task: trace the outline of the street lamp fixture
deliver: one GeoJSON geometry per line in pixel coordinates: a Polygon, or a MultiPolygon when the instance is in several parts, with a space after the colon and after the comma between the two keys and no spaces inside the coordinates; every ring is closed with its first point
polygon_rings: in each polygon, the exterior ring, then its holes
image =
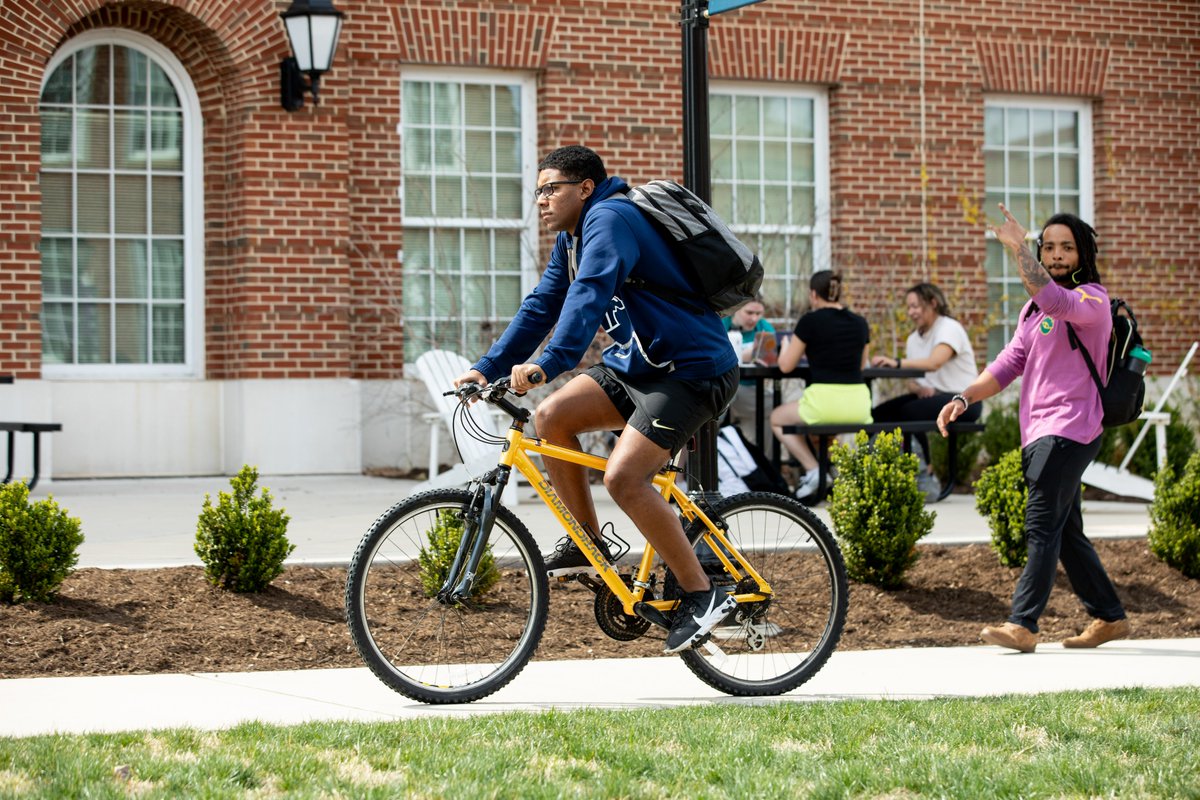
{"type": "Polygon", "coordinates": [[[295,111],[304,106],[304,92],[311,92],[313,105],[319,104],[319,77],[331,67],[336,51],[344,13],[333,7],[332,0],[293,0],[289,8],[281,13],[293,56],[283,60],[280,65],[281,81],[281,105],[288,111],[295,111]],[[303,75],[308,74],[307,86],[303,75]]]}

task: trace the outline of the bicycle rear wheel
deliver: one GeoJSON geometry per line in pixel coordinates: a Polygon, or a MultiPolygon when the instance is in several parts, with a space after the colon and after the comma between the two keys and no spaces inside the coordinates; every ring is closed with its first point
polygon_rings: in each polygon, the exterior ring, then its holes
{"type": "Polygon", "coordinates": [[[392,507],[377,520],[363,538],[349,566],[345,602],[350,633],[359,653],[373,673],[392,689],[415,700],[438,704],[470,702],[495,692],[515,677],[533,656],[544,629],[548,604],[548,585],[543,560],[528,529],[506,508],[499,506],[471,597],[459,602],[439,601],[435,596],[462,537],[479,517],[469,512],[483,500],[471,491],[452,489],[421,493],[392,507]]]}
{"type": "MultiPolygon", "coordinates": [[[[728,525],[727,537],[772,588],[773,594],[767,601],[739,605],[734,618],[715,629],[708,643],[680,654],[686,665],[703,681],[722,692],[744,696],[776,695],[792,690],[816,674],[834,650],[842,632],[848,607],[848,583],[841,553],[831,532],[813,512],[790,498],[768,493],[740,494],[717,503],[713,511],[728,525]]],[[[702,562],[712,562],[712,554],[699,534],[693,543],[702,562]]],[[[753,591],[748,578],[738,591],[753,591]]]]}

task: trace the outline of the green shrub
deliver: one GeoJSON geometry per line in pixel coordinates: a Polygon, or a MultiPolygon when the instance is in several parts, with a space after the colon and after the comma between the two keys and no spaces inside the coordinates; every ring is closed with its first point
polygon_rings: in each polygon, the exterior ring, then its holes
{"type": "Polygon", "coordinates": [[[997,554],[1002,565],[1009,567],[1023,567],[1027,560],[1027,553],[1025,533],[1025,517],[1027,490],[1021,460],[1021,451],[1017,449],[1008,452],[995,463],[983,471],[974,487],[977,511],[987,519],[991,534],[991,547],[997,554]]]}
{"type": "MultiPolygon", "coordinates": [[[[1183,472],[1190,457],[1196,450],[1195,434],[1184,419],[1179,409],[1169,405],[1162,409],[1172,417],[1166,428],[1167,455],[1166,462],[1177,476],[1183,472]]],[[[1104,464],[1119,465],[1126,455],[1145,422],[1136,421],[1127,425],[1105,430],[1097,460],[1104,464]]],[[[1146,434],[1126,469],[1134,474],[1153,479],[1158,471],[1155,436],[1155,430],[1150,430],[1146,434]]]]}
{"type": "MultiPolygon", "coordinates": [[[[418,557],[422,586],[426,597],[434,597],[445,582],[456,555],[463,534],[464,526],[462,515],[450,509],[439,513],[434,527],[427,532],[428,546],[421,548],[418,557]]],[[[473,591],[476,596],[483,594],[493,587],[500,577],[489,544],[481,556],[473,591]]]]}
{"type": "Polygon", "coordinates": [[[295,547],[287,541],[286,530],[290,518],[280,509],[273,509],[270,492],[264,488],[260,497],[254,497],[258,476],[256,468],[246,465],[230,481],[234,493],[220,492],[217,504],[213,505],[207,492],[197,524],[195,551],[205,565],[206,578],[215,586],[240,593],[261,592],[282,572],[284,561],[295,547]]]}
{"type": "Polygon", "coordinates": [[[916,542],[930,532],[936,515],[925,510],[924,495],[916,484],[917,456],[903,451],[901,433],[895,431],[878,435],[870,446],[866,432],[857,433],[854,448],[835,444],[832,451],[833,462],[839,472],[829,503],[829,512],[843,553],[848,575],[854,580],[885,588],[902,586],[904,573],[917,561],[916,542]]]}
{"type": "Polygon", "coordinates": [[[1006,454],[1015,449],[1020,449],[1021,445],[1018,401],[989,405],[985,420],[985,431],[981,434],[983,451],[985,451],[987,464],[994,465],[1006,454]]]}
{"type": "Polygon", "coordinates": [[[0,602],[12,603],[27,600],[47,602],[53,599],[65,578],[70,574],[78,560],[77,549],[84,539],[79,519],[69,516],[50,498],[30,504],[28,486],[19,480],[0,486],[0,602]]]}
{"type": "Polygon", "coordinates": [[[1163,562],[1179,570],[1187,577],[1200,580],[1200,453],[1194,453],[1187,462],[1181,478],[1176,480],[1174,470],[1168,465],[1157,475],[1154,499],[1149,508],[1151,527],[1148,533],[1149,550],[1163,562]]]}

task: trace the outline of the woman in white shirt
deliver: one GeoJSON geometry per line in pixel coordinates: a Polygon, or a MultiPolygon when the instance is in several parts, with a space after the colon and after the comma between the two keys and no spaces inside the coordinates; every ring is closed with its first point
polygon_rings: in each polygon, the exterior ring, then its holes
{"type": "MultiPolygon", "coordinates": [[[[906,311],[916,328],[907,338],[904,358],[879,355],[872,358],[874,366],[915,368],[925,370],[926,376],[908,382],[908,392],[876,406],[872,411],[874,422],[885,422],[915,420],[936,420],[942,407],[973,382],[978,372],[969,335],[962,325],[950,315],[948,304],[942,291],[932,283],[919,283],[906,292],[906,311]]],[[[959,419],[976,421],[981,413],[983,404],[975,403],[959,419]]],[[[927,465],[930,460],[928,440],[926,434],[916,434],[927,465]]]]}

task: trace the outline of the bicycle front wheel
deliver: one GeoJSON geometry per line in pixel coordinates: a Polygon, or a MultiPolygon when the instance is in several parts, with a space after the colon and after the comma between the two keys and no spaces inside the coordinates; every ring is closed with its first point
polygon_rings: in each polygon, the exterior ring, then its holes
{"type": "Polygon", "coordinates": [[[414,700],[436,704],[470,702],[497,691],[515,677],[532,657],[544,630],[548,604],[548,585],[543,560],[528,529],[506,507],[498,507],[471,595],[456,602],[436,598],[463,536],[473,532],[481,496],[461,489],[424,492],[392,507],[377,520],[363,538],[349,566],[346,590],[346,612],[352,639],[369,669],[389,687],[414,700]]]}
{"type": "MultiPolygon", "coordinates": [[[[734,617],[716,629],[707,644],[681,653],[682,659],[699,678],[719,691],[742,696],[777,695],[794,689],[816,674],[835,649],[845,623],[849,588],[841,553],[831,532],[814,513],[794,500],[770,492],[735,495],[716,504],[714,511],[729,526],[725,536],[771,586],[772,596],[764,601],[739,605],[734,617]]],[[[702,563],[713,558],[701,535],[693,542],[702,563]]],[[[745,579],[738,592],[754,591],[752,579],[745,579]]]]}

